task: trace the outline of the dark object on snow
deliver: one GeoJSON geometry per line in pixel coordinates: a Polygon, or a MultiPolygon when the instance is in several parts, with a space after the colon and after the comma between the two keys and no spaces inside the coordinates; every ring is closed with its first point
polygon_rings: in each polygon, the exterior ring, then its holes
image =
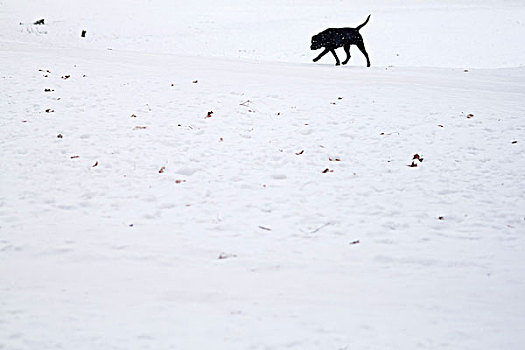
{"type": "Polygon", "coordinates": [[[355,28],[330,28],[312,37],[311,50],[316,50],[323,47],[326,49],[312,61],[316,62],[330,51],[336,59],[336,66],[341,64],[336,54],[335,49],[339,47],[343,47],[348,57],[342,63],[343,65],[347,64],[351,56],[350,53],[350,45],[356,45],[366,58],[367,62],[367,67],[370,67],[370,61],[359,30],[369,22],[370,14],[365,22],[355,28]]]}
{"type": "Polygon", "coordinates": [[[43,22],[46,20],[42,19],[40,19],[36,21],[32,24],[37,25],[42,25],[46,24],[43,22]]]}
{"type": "Polygon", "coordinates": [[[86,30],[82,30],[81,37],[84,38],[86,36],[87,32],[86,30]]]}
{"type": "Polygon", "coordinates": [[[424,158],[418,154],[414,154],[412,161],[413,160],[420,160],[418,161],[423,162],[424,158]]]}

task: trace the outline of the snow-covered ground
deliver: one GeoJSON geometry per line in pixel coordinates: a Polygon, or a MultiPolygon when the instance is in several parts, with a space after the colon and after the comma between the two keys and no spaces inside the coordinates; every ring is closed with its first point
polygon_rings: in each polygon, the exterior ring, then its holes
{"type": "Polygon", "coordinates": [[[0,349],[521,349],[525,347],[525,163],[524,159],[525,65],[525,4],[521,1],[223,1],[72,1],[0,0],[0,349]],[[309,51],[309,37],[329,26],[357,26],[371,13],[371,21],[361,30],[373,65],[368,70],[355,46],[349,66],[335,67],[329,54],[315,65],[311,60],[318,52],[309,51]],[[44,27],[30,24],[45,17],[44,27]]]}

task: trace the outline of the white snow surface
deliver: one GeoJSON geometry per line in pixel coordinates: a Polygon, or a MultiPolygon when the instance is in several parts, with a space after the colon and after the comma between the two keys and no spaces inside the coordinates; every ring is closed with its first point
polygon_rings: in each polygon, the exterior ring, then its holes
{"type": "Polygon", "coordinates": [[[525,99],[525,3],[521,1],[334,1],[179,1],[157,0],[70,1],[0,0],[0,349],[525,349],[525,163],[524,159],[525,99]],[[355,46],[348,66],[335,67],[330,53],[317,63],[310,62],[318,53],[309,50],[310,36],[328,27],[357,26],[371,13],[370,22],[361,30],[373,65],[369,69],[355,46]],[[31,24],[44,17],[46,25],[31,24]]]}

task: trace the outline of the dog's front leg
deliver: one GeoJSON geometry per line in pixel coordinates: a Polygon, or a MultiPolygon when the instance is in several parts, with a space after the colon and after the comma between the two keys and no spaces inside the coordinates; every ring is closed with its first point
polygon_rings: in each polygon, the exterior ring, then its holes
{"type": "Polygon", "coordinates": [[[314,57],[313,62],[316,62],[321,58],[327,53],[331,50],[327,49],[325,49],[322,53],[315,58],[314,57]]]}
{"type": "Polygon", "coordinates": [[[347,55],[347,58],[341,63],[344,65],[346,65],[350,59],[351,55],[350,54],[350,44],[345,44],[344,47],[344,49],[347,55]]]}
{"type": "Polygon", "coordinates": [[[336,61],[336,66],[340,65],[340,62],[337,55],[336,54],[335,50],[333,49],[330,50],[334,57],[335,57],[336,61]]]}

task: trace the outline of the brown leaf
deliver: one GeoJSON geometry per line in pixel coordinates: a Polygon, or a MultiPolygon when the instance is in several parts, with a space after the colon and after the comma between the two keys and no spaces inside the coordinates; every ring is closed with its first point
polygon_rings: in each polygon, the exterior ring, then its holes
{"type": "Polygon", "coordinates": [[[134,114],[131,114],[130,117],[134,118],[138,117],[134,114]]]}
{"type": "Polygon", "coordinates": [[[48,113],[52,113],[55,111],[52,109],[46,109],[45,112],[48,113]]]}
{"type": "Polygon", "coordinates": [[[328,168],[327,168],[321,172],[324,173],[332,172],[334,171],[328,168]]]}
{"type": "Polygon", "coordinates": [[[175,179],[175,183],[179,184],[187,181],[185,180],[181,180],[177,179],[176,181],[175,179]]]}
{"type": "Polygon", "coordinates": [[[469,113],[469,115],[468,113],[466,117],[469,119],[474,117],[474,114],[469,113]]]}
{"type": "Polygon", "coordinates": [[[94,165],[91,167],[95,167],[98,166],[98,161],[96,161],[94,165]]]}
{"type": "Polygon", "coordinates": [[[294,153],[297,155],[302,155],[304,152],[304,150],[299,151],[301,152],[294,153]]]}
{"type": "Polygon", "coordinates": [[[518,143],[518,141],[513,141],[510,143],[514,144],[518,143]]]}
{"type": "Polygon", "coordinates": [[[234,258],[237,256],[234,254],[220,253],[218,257],[218,259],[219,259],[223,260],[222,259],[234,258]]]}
{"type": "Polygon", "coordinates": [[[412,163],[409,165],[406,166],[410,167],[417,167],[418,166],[413,160],[412,163]]]}
{"type": "Polygon", "coordinates": [[[338,158],[329,158],[329,161],[337,161],[337,162],[341,160],[338,158]]]}
{"type": "Polygon", "coordinates": [[[70,75],[65,75],[61,77],[62,79],[66,80],[70,78],[70,75]]]}
{"type": "Polygon", "coordinates": [[[71,156],[70,159],[76,159],[80,157],[77,155],[73,155],[75,156],[71,156]]]}
{"type": "Polygon", "coordinates": [[[198,80],[194,80],[193,82],[194,84],[198,83],[198,80]]]}
{"type": "Polygon", "coordinates": [[[418,161],[423,162],[424,158],[423,160],[423,157],[418,154],[414,154],[413,159],[414,160],[420,160],[418,161]]]}
{"type": "Polygon", "coordinates": [[[440,124],[438,124],[438,128],[439,127],[443,128],[444,126],[440,124]]]}
{"type": "Polygon", "coordinates": [[[163,166],[163,168],[162,166],[158,172],[159,173],[164,173],[166,169],[167,168],[163,166]]]}
{"type": "Polygon", "coordinates": [[[206,114],[208,115],[204,118],[211,118],[213,113],[213,111],[210,111],[206,114]]]}
{"type": "Polygon", "coordinates": [[[133,129],[136,130],[145,129],[148,127],[144,126],[137,126],[133,129]]]}
{"type": "Polygon", "coordinates": [[[358,240],[351,242],[348,244],[353,245],[358,244],[361,242],[358,240]]]}

